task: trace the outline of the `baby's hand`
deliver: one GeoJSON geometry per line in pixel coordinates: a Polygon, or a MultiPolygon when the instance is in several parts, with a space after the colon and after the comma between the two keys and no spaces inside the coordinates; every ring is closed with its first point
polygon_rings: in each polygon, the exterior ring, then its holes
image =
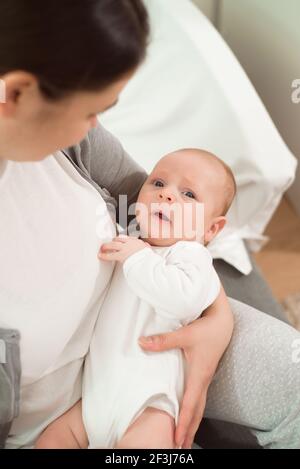
{"type": "Polygon", "coordinates": [[[123,262],[130,256],[136,252],[150,246],[150,244],[142,240],[135,237],[127,236],[122,235],[115,238],[110,242],[102,245],[98,254],[99,259],[106,261],[116,261],[123,262]]]}

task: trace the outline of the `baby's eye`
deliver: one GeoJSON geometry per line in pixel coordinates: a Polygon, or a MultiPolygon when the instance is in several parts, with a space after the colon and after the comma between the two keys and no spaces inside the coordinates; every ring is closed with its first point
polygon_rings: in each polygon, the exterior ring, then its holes
{"type": "Polygon", "coordinates": [[[186,191],[184,192],[187,196],[187,197],[191,198],[195,198],[195,195],[190,191],[186,191]]]}
{"type": "Polygon", "coordinates": [[[157,187],[163,187],[163,185],[162,181],[158,180],[154,180],[154,185],[157,187]]]}

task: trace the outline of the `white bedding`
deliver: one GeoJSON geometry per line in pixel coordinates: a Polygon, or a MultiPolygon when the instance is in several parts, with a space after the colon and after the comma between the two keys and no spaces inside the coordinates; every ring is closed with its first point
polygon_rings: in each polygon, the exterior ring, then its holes
{"type": "Polygon", "coordinates": [[[104,113],[100,119],[103,125],[119,138],[126,150],[149,172],[161,156],[175,149],[187,147],[198,147],[213,151],[231,166],[236,177],[238,186],[238,194],[228,216],[228,225],[209,247],[214,258],[222,258],[245,274],[249,274],[252,268],[244,243],[245,239],[252,251],[258,251],[269,238],[262,235],[283,194],[294,180],[297,161],[281,138],[245,73],[219,34],[199,10],[188,0],[145,0],[151,18],[152,36],[147,59],[123,92],[118,106],[104,113]]]}

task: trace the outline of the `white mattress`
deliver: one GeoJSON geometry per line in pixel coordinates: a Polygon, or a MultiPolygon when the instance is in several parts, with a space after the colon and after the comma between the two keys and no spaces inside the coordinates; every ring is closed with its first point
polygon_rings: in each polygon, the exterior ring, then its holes
{"type": "Polygon", "coordinates": [[[149,172],[161,156],[175,149],[187,147],[200,147],[214,152],[231,166],[236,177],[238,186],[238,194],[228,216],[228,225],[208,247],[214,258],[222,258],[247,275],[252,269],[244,242],[245,240],[252,251],[258,251],[268,240],[262,233],[279,203],[283,194],[294,180],[297,161],[282,140],[252,85],[235,57],[216,30],[201,12],[188,0],[145,0],[151,17],[152,35],[147,59],[122,93],[118,106],[104,113],[100,118],[103,125],[119,138],[128,153],[149,172]]]}

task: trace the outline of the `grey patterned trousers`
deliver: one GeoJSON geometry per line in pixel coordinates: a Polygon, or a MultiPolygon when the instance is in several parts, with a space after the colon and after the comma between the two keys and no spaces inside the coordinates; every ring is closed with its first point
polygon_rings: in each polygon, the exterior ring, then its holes
{"type": "MultiPolygon", "coordinates": [[[[230,303],[234,314],[235,324],[234,332],[231,342],[220,363],[215,376],[209,388],[205,417],[226,422],[231,422],[248,427],[252,435],[263,448],[300,448],[300,334],[290,326],[276,319],[240,302],[230,298],[230,303]]],[[[195,440],[197,444],[202,445],[200,432],[195,440]]],[[[222,432],[227,427],[223,425],[222,432]]]]}

